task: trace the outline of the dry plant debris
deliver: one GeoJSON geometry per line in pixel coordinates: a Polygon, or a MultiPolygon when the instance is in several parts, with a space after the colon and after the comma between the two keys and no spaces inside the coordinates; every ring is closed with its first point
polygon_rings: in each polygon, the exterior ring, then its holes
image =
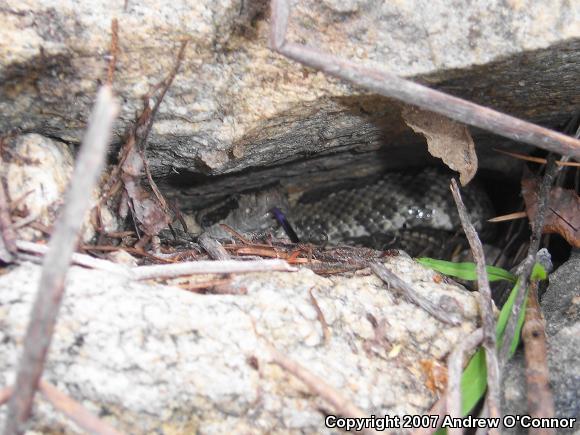
{"type": "MultiPolygon", "coordinates": [[[[100,202],[113,201],[120,195],[119,214],[123,219],[131,212],[139,238],[141,230],[146,236],[142,241],[147,242],[150,237],[157,235],[173,221],[168,204],[158,188],[150,173],[146,158],[147,140],[160,105],[170,86],[178,72],[183,59],[187,42],[183,41],[177,55],[175,64],[168,77],[155,87],[151,95],[147,95],[143,97],[144,106],[143,110],[136,121],[119,153],[119,164],[112,172],[100,202]],[[149,188],[144,187],[141,182],[144,174],[148,182],[149,188]],[[150,108],[150,100],[155,96],[156,100],[154,105],[150,108]],[[121,183],[124,189],[120,190],[121,183]]],[[[117,45],[116,37],[117,31],[114,24],[113,31],[113,49],[117,45]]],[[[114,67],[109,69],[109,78],[113,76],[114,67]]]]}
{"type": "MultiPolygon", "coordinates": [[[[482,321],[482,330],[483,334],[482,345],[485,350],[487,373],[487,389],[486,406],[492,418],[501,418],[500,389],[501,376],[496,343],[496,325],[493,310],[493,304],[486,267],[485,257],[483,247],[478,235],[470,220],[455,179],[453,179],[450,187],[456,204],[464,231],[469,243],[471,251],[477,267],[478,286],[482,321]]],[[[454,383],[459,381],[450,375],[450,383],[454,383]]],[[[497,434],[497,429],[490,429],[490,433],[497,434]]],[[[461,360],[464,352],[460,350],[461,360]]]]}
{"type": "Polygon", "coordinates": [[[37,295],[30,318],[23,346],[23,352],[19,362],[14,391],[9,403],[4,433],[8,435],[21,433],[32,409],[32,402],[40,380],[51,341],[65,288],[65,280],[78,239],[84,215],[89,207],[90,197],[87,193],[92,191],[104,162],[107,147],[118,108],[110,88],[105,86],[99,92],[78,158],[68,191],[66,203],[55,226],[45,258],[37,295]]]}
{"type": "MultiPolygon", "coordinates": [[[[522,340],[524,345],[526,368],[526,382],[528,405],[528,411],[532,417],[543,418],[550,418],[555,416],[555,409],[554,400],[550,385],[549,372],[547,358],[547,343],[546,338],[545,325],[538,299],[538,282],[532,282],[529,291],[526,308],[526,316],[524,325],[522,331],[522,340]]],[[[543,434],[554,433],[553,429],[543,432],[543,434]]]]}
{"type": "MultiPolygon", "coordinates": [[[[100,421],[40,378],[63,290],[63,280],[70,258],[75,262],[124,274],[134,280],[160,278],[199,273],[232,273],[265,270],[296,271],[288,264],[306,264],[316,269],[357,270],[368,266],[389,285],[404,291],[407,298],[441,321],[453,325],[460,323],[416,296],[414,290],[375,260],[385,253],[355,248],[323,249],[315,246],[254,243],[240,236],[241,244],[220,245],[217,241],[202,236],[199,243],[215,261],[180,262],[167,265],[142,266],[129,269],[111,266],[105,261],[72,253],[76,230],[64,238],[62,228],[78,230],[83,203],[79,205],[68,204],[63,221],[57,224],[47,256],[40,290],[52,291],[53,303],[37,302],[28,333],[15,391],[8,387],[0,392],[0,403],[12,395],[6,433],[16,433],[28,417],[34,393],[38,387],[55,406],[67,413],[85,429],[102,433],[117,433],[114,429],[102,425],[100,421]],[[243,256],[271,257],[276,260],[234,261],[232,254],[239,259],[243,256]],[[55,261],[55,246],[67,252],[60,261],[55,261]]],[[[276,49],[286,55],[379,92],[437,112],[469,124],[487,128],[495,133],[574,156],[580,156],[579,141],[398,78],[387,73],[367,69],[283,40],[290,7],[284,2],[274,0],[272,42],[276,49]],[[386,80],[394,83],[386,88],[377,84],[386,80]],[[454,108],[446,109],[447,102],[454,108]]],[[[147,139],[158,109],[179,68],[186,44],[182,43],[174,70],[154,91],[161,90],[152,109],[149,104],[150,95],[146,96],[143,110],[122,149],[119,164],[110,179],[104,202],[119,193],[123,185],[121,214],[124,218],[130,210],[138,228],[151,239],[172,222],[170,208],[152,179],[145,156],[147,139]],[[149,189],[141,185],[143,174],[148,179],[149,189]]],[[[499,416],[499,374],[490,293],[484,269],[485,261],[481,244],[471,224],[454,183],[452,188],[467,236],[477,263],[482,304],[483,328],[472,334],[450,357],[447,410],[452,415],[460,417],[459,382],[464,355],[482,341],[487,353],[489,388],[486,411],[493,417],[499,416]]],[[[409,126],[426,137],[431,154],[442,158],[449,167],[460,172],[462,185],[470,181],[477,170],[477,160],[472,139],[466,127],[438,114],[406,106],[404,116],[409,126]]],[[[580,247],[580,199],[574,191],[553,187],[546,207],[547,175],[538,194],[539,182],[531,177],[523,180],[522,185],[529,220],[534,222],[534,238],[541,229],[543,212],[548,211],[543,232],[560,234],[573,246],[580,247]]],[[[312,391],[324,398],[345,415],[366,416],[363,412],[301,366],[272,348],[273,361],[304,381],[312,391]]],[[[10,232],[14,227],[5,209],[0,207],[0,259],[7,262],[19,250],[38,253],[43,250],[18,242],[10,232]]],[[[228,285],[232,279],[227,277],[187,284],[182,287],[192,291],[228,285]]],[[[112,84],[118,47],[118,24],[113,24],[114,47],[107,82],[112,84]]],[[[310,295],[327,342],[331,336],[328,325],[311,289],[310,295]]],[[[429,380],[432,390],[439,390],[445,376],[440,373],[429,380]]],[[[530,404],[542,410],[549,408],[551,396],[544,402],[530,404]]],[[[528,324],[532,327],[538,313],[530,311],[528,324]]],[[[87,250],[108,250],[106,246],[85,246],[87,250]]],[[[521,275],[525,280],[529,274],[528,260],[521,275]]],[[[75,198],[80,190],[87,191],[86,183],[79,183],[75,198]]],[[[158,262],[174,262],[161,257],[150,256],[158,262]]],[[[0,184],[0,203],[4,203],[2,186],[0,184]]],[[[537,338],[539,333],[531,331],[531,338],[537,338]]],[[[534,254],[532,242],[529,257],[534,254]]],[[[541,380],[547,385],[547,375],[541,380]]]]}
{"type": "MultiPolygon", "coordinates": [[[[537,212],[534,217],[532,225],[532,233],[526,258],[519,267],[517,275],[519,283],[519,290],[515,299],[511,317],[509,319],[504,334],[504,340],[501,346],[500,355],[500,363],[502,367],[512,354],[512,343],[516,333],[518,321],[520,317],[520,311],[523,309],[526,296],[526,290],[531,280],[531,275],[533,267],[538,260],[538,250],[540,245],[542,228],[543,228],[548,205],[551,188],[557,171],[556,159],[554,155],[549,155],[548,162],[541,183],[538,194],[537,203],[537,212]]],[[[544,361],[546,357],[541,357],[544,361]]]]}
{"type": "MultiPolygon", "coordinates": [[[[580,249],[580,197],[574,190],[557,187],[552,187],[550,191],[548,207],[542,233],[547,234],[559,234],[571,245],[580,249]]],[[[534,222],[538,208],[538,193],[540,182],[536,177],[529,176],[522,179],[522,192],[526,207],[526,212],[530,222],[534,222]]]]}
{"type": "Polygon", "coordinates": [[[460,181],[462,185],[466,185],[475,176],[478,166],[474,142],[468,129],[465,125],[451,120],[447,117],[411,106],[404,106],[402,114],[406,124],[416,132],[425,136],[429,153],[436,157],[441,158],[448,167],[460,173],[460,181]]]}
{"type": "Polygon", "coordinates": [[[12,262],[16,253],[16,242],[15,244],[16,237],[11,217],[7,206],[8,204],[4,187],[3,180],[0,179],[0,261],[7,263],[12,262]]]}

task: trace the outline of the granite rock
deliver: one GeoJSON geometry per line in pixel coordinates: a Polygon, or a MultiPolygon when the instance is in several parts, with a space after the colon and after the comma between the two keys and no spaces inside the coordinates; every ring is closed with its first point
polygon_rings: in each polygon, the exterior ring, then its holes
{"type": "MultiPolygon", "coordinates": [[[[416,306],[405,301],[366,270],[350,276],[321,277],[306,268],[294,273],[257,273],[233,276],[228,286],[235,294],[195,294],[175,286],[211,280],[211,275],[172,280],[173,286],[132,282],[116,274],[72,267],[67,280],[67,289],[43,377],[114,426],[128,433],[257,433],[332,433],[324,428],[324,412],[332,412],[332,406],[310,393],[306,386],[270,361],[268,342],[337,389],[369,415],[426,413],[437,396],[428,386],[438,378],[428,367],[436,368],[445,363],[444,358],[460,339],[476,328],[480,316],[475,296],[460,286],[436,279],[435,274],[403,255],[386,258],[384,265],[415,287],[416,291],[437,305],[443,301],[461,320],[455,328],[441,323],[416,306]],[[328,326],[324,328],[311,299],[310,290],[328,326]]],[[[0,387],[11,383],[41,268],[26,263],[0,276],[0,387]]],[[[80,430],[38,396],[30,429],[74,434],[80,430]]],[[[7,408],[0,407],[0,427],[7,408]]]]}
{"type": "MultiPolygon", "coordinates": [[[[111,19],[119,19],[119,53],[113,86],[123,101],[121,115],[116,127],[116,145],[142,105],[141,99],[172,69],[180,41],[189,40],[183,64],[161,107],[151,135],[148,155],[153,173],[159,177],[174,174],[222,174],[339,152],[368,153],[371,162],[378,147],[389,148],[389,158],[381,160],[384,166],[400,166],[425,158],[423,139],[411,133],[401,120],[399,105],[290,62],[268,49],[268,2],[263,0],[175,1],[169,3],[150,0],[136,2],[37,0],[26,1],[4,0],[0,16],[0,132],[29,131],[79,144],[96,88],[105,80],[109,58],[111,19]]],[[[376,65],[521,117],[554,126],[579,106],[580,7],[575,1],[525,2],[518,0],[435,1],[423,0],[384,2],[376,0],[326,1],[294,1],[289,39],[317,45],[342,56],[376,65]]],[[[485,144],[494,139],[484,135],[476,143],[485,144]]]]}
{"type": "MultiPolygon", "coordinates": [[[[564,418],[576,418],[576,426],[573,430],[558,429],[558,433],[577,433],[580,422],[580,373],[578,369],[580,365],[580,252],[577,250],[568,261],[557,269],[550,277],[550,283],[541,301],[542,310],[546,321],[546,328],[548,348],[548,364],[550,372],[550,383],[553,392],[557,417],[564,418]]],[[[526,391],[525,386],[523,353],[519,352],[512,361],[508,363],[504,372],[504,414],[521,415],[528,414],[526,410],[526,391]]],[[[521,429],[506,430],[506,433],[520,433],[521,429]]]]}

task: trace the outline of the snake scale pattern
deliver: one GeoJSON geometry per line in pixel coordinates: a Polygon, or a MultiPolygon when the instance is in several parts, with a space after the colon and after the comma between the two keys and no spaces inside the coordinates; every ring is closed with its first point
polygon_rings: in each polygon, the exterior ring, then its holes
{"type": "MultiPolygon", "coordinates": [[[[442,247],[460,227],[459,217],[449,188],[450,173],[437,168],[421,168],[423,169],[388,172],[380,176],[329,189],[322,187],[303,193],[296,201],[289,202],[286,196],[276,189],[269,189],[262,192],[238,196],[234,201],[230,198],[228,206],[221,205],[205,211],[198,216],[202,227],[214,237],[226,237],[218,222],[225,223],[244,233],[248,233],[272,230],[275,223],[269,212],[273,206],[282,209],[293,226],[301,241],[334,245],[348,244],[371,247],[376,249],[395,248],[402,249],[413,255],[432,253],[433,249],[442,247]]],[[[477,231],[485,230],[484,222],[494,214],[491,202],[482,188],[473,182],[462,190],[462,196],[477,231]]],[[[277,235],[283,235],[279,229],[277,235]]]]}

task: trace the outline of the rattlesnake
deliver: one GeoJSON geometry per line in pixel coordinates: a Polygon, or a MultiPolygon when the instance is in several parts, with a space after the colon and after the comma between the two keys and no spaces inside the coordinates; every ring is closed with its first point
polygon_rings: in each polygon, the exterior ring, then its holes
{"type": "MultiPolygon", "coordinates": [[[[332,190],[322,186],[303,193],[292,201],[279,189],[271,188],[258,192],[240,195],[198,213],[198,221],[203,229],[213,236],[219,238],[228,236],[218,223],[225,223],[243,233],[252,233],[274,230],[276,223],[269,212],[274,207],[281,209],[291,223],[301,241],[335,245],[346,244],[362,245],[378,249],[389,247],[403,249],[414,255],[436,247],[441,248],[460,227],[458,214],[449,189],[451,174],[437,168],[430,167],[419,169],[391,172],[345,185],[333,186],[332,190]]],[[[486,232],[485,221],[494,214],[491,202],[482,188],[473,182],[462,190],[462,195],[476,230],[486,232]]]]}

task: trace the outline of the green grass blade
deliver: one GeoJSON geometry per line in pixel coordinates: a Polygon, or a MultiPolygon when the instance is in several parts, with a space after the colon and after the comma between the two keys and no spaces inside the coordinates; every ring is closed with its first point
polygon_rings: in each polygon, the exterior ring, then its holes
{"type": "MultiPolygon", "coordinates": [[[[480,400],[485,392],[487,383],[487,373],[484,349],[480,347],[470,360],[463,373],[461,381],[462,395],[462,405],[463,415],[467,415],[480,400]]],[[[500,312],[496,326],[496,336],[498,348],[501,345],[506,326],[516,299],[519,289],[519,281],[512,289],[506,303],[500,312]]],[[[510,357],[512,356],[519,343],[521,327],[522,327],[525,315],[525,308],[520,313],[517,330],[513,340],[510,352],[510,357]]]]}
{"type": "Polygon", "coordinates": [[[546,270],[541,264],[537,263],[535,263],[532,270],[530,280],[533,281],[538,281],[547,279],[547,275],[548,275],[546,270]]]}
{"type": "MultiPolygon", "coordinates": [[[[485,351],[481,346],[472,357],[462,373],[461,383],[462,399],[462,412],[464,416],[469,414],[481,399],[485,393],[487,386],[487,373],[485,351]]],[[[506,279],[515,283],[506,302],[500,312],[496,325],[496,336],[498,349],[500,348],[504,338],[505,330],[520,288],[520,282],[511,273],[499,268],[487,266],[488,274],[494,273],[502,279],[506,279]]],[[[476,279],[476,272],[474,263],[455,263],[427,258],[419,258],[418,261],[425,266],[447,275],[468,279],[476,279]],[[472,276],[475,278],[467,278],[463,276],[472,276]]],[[[520,342],[521,330],[525,319],[526,297],[519,316],[514,337],[510,349],[509,358],[513,356],[520,342]]],[[[536,263],[531,274],[531,281],[547,279],[547,272],[542,266],[536,263]]],[[[435,433],[440,435],[445,434],[446,430],[440,429],[435,433]]]]}
{"type": "Polygon", "coordinates": [[[520,282],[519,284],[519,280],[512,289],[508,298],[506,302],[502,308],[498,317],[496,325],[496,338],[499,343],[503,338],[504,331],[508,321],[519,290],[520,282]]]}
{"type": "MultiPolygon", "coordinates": [[[[475,263],[469,262],[457,263],[425,257],[417,258],[418,262],[426,267],[433,269],[445,275],[455,277],[460,279],[473,281],[477,280],[477,272],[475,263]]],[[[506,280],[512,282],[516,280],[515,276],[505,269],[493,266],[486,266],[489,281],[491,282],[501,280],[506,280]]]]}
{"type": "MultiPolygon", "coordinates": [[[[463,415],[468,415],[481,399],[486,391],[487,385],[487,371],[486,367],[485,352],[481,346],[472,357],[463,372],[461,380],[461,394],[462,402],[461,406],[463,415]]],[[[439,429],[435,434],[442,435],[446,433],[446,429],[439,429]]]]}
{"type": "Polygon", "coordinates": [[[486,391],[487,385],[487,374],[485,352],[481,346],[472,357],[465,369],[464,369],[461,380],[462,402],[462,411],[463,415],[467,415],[475,407],[486,391]]]}

